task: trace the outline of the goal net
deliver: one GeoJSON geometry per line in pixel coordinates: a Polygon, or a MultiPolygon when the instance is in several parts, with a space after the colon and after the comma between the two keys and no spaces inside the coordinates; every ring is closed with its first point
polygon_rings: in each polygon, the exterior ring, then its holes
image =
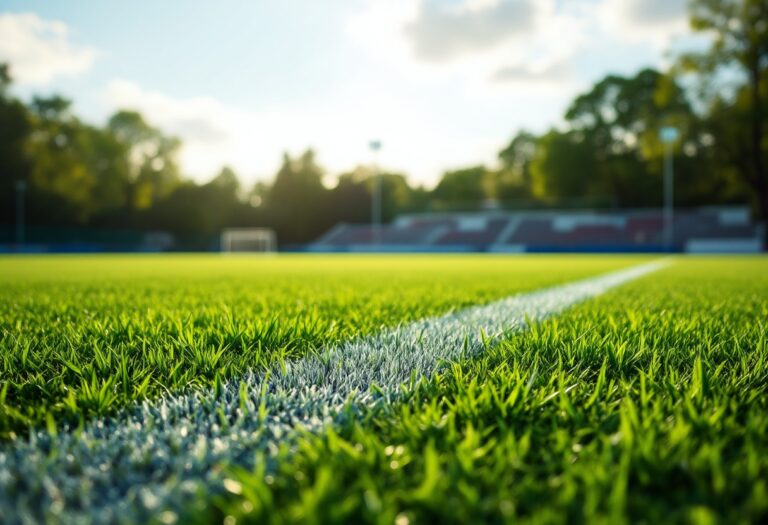
{"type": "Polygon", "coordinates": [[[267,228],[227,228],[222,231],[220,241],[220,248],[222,252],[262,252],[266,253],[276,251],[276,236],[274,230],[267,228]]]}

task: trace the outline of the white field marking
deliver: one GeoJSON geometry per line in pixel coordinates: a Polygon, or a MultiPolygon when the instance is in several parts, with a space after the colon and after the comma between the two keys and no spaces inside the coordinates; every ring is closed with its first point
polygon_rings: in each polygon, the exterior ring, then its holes
{"type": "Polygon", "coordinates": [[[253,373],[228,381],[217,395],[214,388],[145,402],[116,416],[92,421],[81,432],[63,432],[53,435],[41,430],[0,448],[0,523],[52,521],[72,523],[105,522],[142,522],[160,510],[182,511],[188,503],[221,487],[222,473],[215,465],[236,464],[251,468],[260,456],[270,467],[279,446],[292,445],[303,431],[317,432],[396,398],[401,383],[431,375],[447,362],[477,354],[488,344],[524,327],[527,319],[536,323],[569,307],[664,266],[666,261],[656,261],[584,280],[516,296],[421,321],[337,345],[263,373],[253,373]]]}

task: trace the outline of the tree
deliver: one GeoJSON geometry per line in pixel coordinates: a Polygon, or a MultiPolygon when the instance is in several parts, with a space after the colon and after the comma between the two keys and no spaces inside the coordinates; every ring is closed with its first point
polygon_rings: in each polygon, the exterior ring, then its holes
{"type": "MultiPolygon", "coordinates": [[[[382,220],[386,223],[392,221],[398,213],[408,210],[420,209],[426,202],[422,193],[417,189],[411,188],[405,175],[397,173],[381,173],[382,207],[382,220]]],[[[373,178],[370,178],[370,183],[373,184],[373,178]]]]}
{"type": "Polygon", "coordinates": [[[531,165],[535,155],[538,141],[538,137],[533,134],[523,130],[514,137],[506,148],[499,152],[498,157],[502,168],[496,173],[495,190],[496,198],[502,201],[519,200],[524,199],[528,200],[532,199],[531,188],[532,179],[531,174],[531,165]]]}
{"type": "Polygon", "coordinates": [[[27,181],[26,208],[27,221],[33,224],[91,224],[97,216],[110,223],[115,221],[126,201],[125,151],[109,131],[83,123],[72,114],[70,101],[59,96],[34,97],[27,108],[19,101],[9,96],[10,75],[7,66],[0,65],[0,187],[2,196],[3,222],[12,222],[14,183],[19,180],[27,181]]]}
{"type": "Polygon", "coordinates": [[[655,140],[662,125],[675,124],[680,125],[691,112],[691,108],[682,89],[668,77],[654,69],[644,69],[631,77],[608,75],[593,86],[590,91],[577,97],[571,104],[565,116],[573,128],[590,133],[590,139],[599,150],[599,154],[602,159],[611,154],[632,151],[646,140],[655,140]]]}
{"type": "MultiPolygon", "coordinates": [[[[568,204],[567,199],[579,199],[571,204],[606,205],[626,207],[660,206],[662,198],[662,170],[665,147],[660,141],[659,132],[662,126],[672,125],[679,129],[682,139],[674,146],[676,187],[675,202],[682,205],[694,205],[739,202],[743,194],[729,171],[721,169],[715,161],[721,154],[712,139],[712,131],[705,126],[705,120],[693,110],[688,94],[673,76],[651,69],[644,69],[631,76],[608,75],[573,100],[564,116],[568,126],[562,131],[552,130],[540,138],[522,131],[499,153],[500,167],[496,181],[496,194],[500,199],[530,198],[562,206],[568,204]]],[[[722,119],[721,125],[740,126],[732,119],[722,119]]],[[[733,140],[733,149],[738,150],[739,140],[733,140]]]]}
{"type": "Polygon", "coordinates": [[[370,167],[360,166],[352,171],[339,176],[337,186],[330,191],[328,214],[330,222],[368,223],[371,221],[372,193],[376,177],[380,177],[382,205],[382,219],[385,223],[390,221],[399,213],[406,211],[424,210],[428,203],[428,196],[426,191],[421,188],[413,188],[409,185],[405,175],[397,173],[379,172],[370,167]]]}
{"type": "MultiPolygon", "coordinates": [[[[645,69],[630,77],[610,75],[602,79],[588,92],[577,97],[566,111],[566,119],[574,130],[582,134],[584,140],[593,148],[595,156],[595,175],[600,181],[595,189],[613,197],[615,204],[626,207],[659,205],[661,201],[661,176],[664,148],[659,138],[661,126],[673,125],[679,129],[684,140],[678,145],[675,152],[678,157],[678,176],[680,180],[693,179],[693,171],[700,180],[716,177],[714,171],[703,163],[697,161],[699,150],[707,145],[698,119],[692,109],[685,92],[672,77],[651,69],[645,69]],[[685,159],[679,155],[685,151],[685,159]]],[[[715,194],[710,196],[702,198],[717,198],[715,194]]]]}
{"type": "Polygon", "coordinates": [[[649,188],[646,182],[650,173],[656,175],[654,186],[661,187],[660,166],[644,162],[640,144],[655,142],[662,118],[670,119],[668,108],[659,108],[654,98],[662,76],[658,71],[647,69],[630,78],[610,74],[602,79],[588,92],[577,97],[567,110],[565,117],[593,148],[595,159],[595,175],[598,180],[594,187],[599,191],[614,196],[618,205],[649,205],[658,201],[654,196],[660,192],[649,188]]]}
{"type": "Polygon", "coordinates": [[[433,199],[439,204],[446,204],[454,206],[468,204],[474,205],[479,204],[493,196],[493,180],[489,171],[482,165],[445,172],[432,194],[433,199]]]}
{"type": "Polygon", "coordinates": [[[340,175],[336,186],[330,191],[328,207],[328,211],[333,217],[334,222],[357,223],[368,223],[371,219],[371,208],[372,204],[369,180],[371,171],[361,166],[352,171],[340,175]]]}
{"type": "Polygon", "coordinates": [[[228,166],[224,166],[214,178],[209,183],[209,185],[219,190],[228,195],[236,197],[240,189],[240,183],[236,173],[235,173],[233,169],[228,166]]]}
{"type": "Polygon", "coordinates": [[[130,188],[130,179],[127,160],[127,153],[125,148],[109,130],[85,125],[80,136],[83,159],[94,180],[94,185],[91,192],[91,205],[94,215],[94,219],[104,224],[113,225],[122,225],[122,218],[129,204],[130,188]]]}
{"type": "Polygon", "coordinates": [[[25,151],[25,145],[32,131],[31,118],[27,109],[21,102],[9,95],[8,90],[11,84],[11,77],[8,64],[0,64],[0,222],[10,224],[15,220],[15,186],[18,181],[29,181],[29,159],[25,151]]]}
{"type": "Polygon", "coordinates": [[[737,172],[754,193],[758,215],[763,220],[768,219],[768,145],[766,141],[766,101],[768,95],[768,4],[765,0],[693,0],[690,8],[692,29],[712,36],[712,44],[705,53],[684,55],[682,62],[684,67],[699,74],[703,80],[702,84],[711,87],[703,90],[704,97],[709,100],[711,117],[717,122],[712,128],[717,142],[730,151],[730,159],[737,172]],[[732,96],[723,95],[717,89],[725,78],[733,78],[735,72],[743,77],[743,84],[731,90],[732,96]],[[744,146],[734,146],[732,134],[745,136],[744,146]]]}
{"type": "Polygon", "coordinates": [[[131,205],[138,209],[148,208],[156,201],[170,194],[182,182],[176,159],[181,143],[177,138],[165,136],[161,131],[147,124],[141,115],[134,111],[123,110],[114,114],[109,120],[107,128],[127,152],[127,167],[131,183],[131,205]]]}
{"type": "Polygon", "coordinates": [[[238,194],[240,185],[236,174],[230,167],[224,167],[210,182],[200,185],[185,180],[167,195],[159,199],[153,206],[142,213],[142,220],[147,228],[161,229],[171,232],[186,245],[204,249],[211,249],[211,239],[217,237],[224,227],[235,225],[243,215],[246,204],[239,199],[238,194]]]}
{"type": "Polygon", "coordinates": [[[317,165],[313,150],[308,150],[299,157],[293,160],[286,152],[281,167],[276,176],[272,186],[265,196],[265,210],[281,241],[289,243],[309,242],[331,226],[324,211],[327,207],[327,198],[328,190],[322,185],[323,170],[317,165]]]}
{"type": "Polygon", "coordinates": [[[240,199],[240,183],[236,173],[229,167],[225,165],[211,181],[204,185],[198,187],[204,204],[204,226],[201,231],[207,234],[218,234],[224,227],[234,225],[241,211],[246,205],[240,199]]]}
{"type": "Polygon", "coordinates": [[[58,223],[73,223],[84,224],[94,211],[92,191],[96,184],[95,178],[84,158],[83,151],[85,127],[70,111],[70,101],[58,96],[50,97],[35,97],[31,104],[33,131],[27,142],[27,149],[32,160],[30,175],[33,197],[30,201],[30,211],[33,216],[39,213],[58,223]]]}
{"type": "Polygon", "coordinates": [[[563,133],[556,130],[552,130],[540,138],[531,166],[532,190],[534,196],[554,204],[563,203],[566,199],[584,198],[595,194],[600,182],[596,176],[597,166],[595,151],[592,145],[585,141],[581,133],[573,131],[563,133]]]}
{"type": "Polygon", "coordinates": [[[25,147],[30,157],[30,215],[37,223],[88,224],[95,221],[104,224],[119,224],[123,222],[120,217],[128,203],[131,180],[129,172],[129,151],[109,129],[103,129],[84,124],[71,113],[69,101],[57,95],[48,98],[35,97],[30,105],[31,122],[33,131],[26,140],[25,147]]]}

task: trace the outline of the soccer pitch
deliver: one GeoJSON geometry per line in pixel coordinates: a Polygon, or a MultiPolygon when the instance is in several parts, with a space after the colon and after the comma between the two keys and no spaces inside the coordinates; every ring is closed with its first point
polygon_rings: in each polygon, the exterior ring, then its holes
{"type": "Polygon", "coordinates": [[[471,522],[759,522],[768,519],[768,259],[625,256],[183,256],[8,257],[0,260],[0,522],[70,522],[363,522],[382,523],[471,522]]]}

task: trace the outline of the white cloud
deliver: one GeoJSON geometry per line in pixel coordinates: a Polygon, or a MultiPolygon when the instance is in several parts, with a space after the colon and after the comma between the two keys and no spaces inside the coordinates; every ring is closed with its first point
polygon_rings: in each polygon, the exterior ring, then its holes
{"type": "Polygon", "coordinates": [[[466,1],[458,5],[432,0],[421,1],[417,16],[404,26],[404,33],[410,41],[415,56],[421,60],[438,62],[452,59],[461,55],[491,49],[510,39],[529,34],[535,21],[536,9],[534,0],[500,0],[489,2],[466,1]]]}
{"type": "Polygon", "coordinates": [[[583,57],[583,53],[595,53],[596,64],[606,58],[606,71],[623,65],[619,58],[625,52],[635,57],[642,53],[649,58],[656,54],[659,65],[663,64],[661,52],[677,41],[676,36],[689,35],[685,0],[435,0],[369,0],[365,9],[348,17],[347,32],[376,59],[385,61],[405,77],[430,82],[453,80],[472,85],[474,90],[503,89],[529,90],[532,85],[549,88],[562,88],[565,81],[572,87],[577,71],[563,66],[583,57]]]}
{"type": "Polygon", "coordinates": [[[687,32],[688,27],[687,0],[604,0],[596,6],[596,15],[602,26],[603,31],[617,40],[632,43],[649,44],[658,49],[662,49],[668,46],[673,38],[687,32]]]}
{"type": "Polygon", "coordinates": [[[567,62],[554,62],[542,67],[535,68],[518,65],[505,66],[498,69],[493,75],[491,79],[497,82],[518,82],[538,84],[560,83],[568,81],[571,77],[572,73],[570,66],[567,62]]]}
{"type": "Polygon", "coordinates": [[[42,85],[61,75],[74,75],[86,71],[92,64],[97,54],[95,50],[75,45],[70,42],[69,27],[60,21],[43,20],[33,13],[6,13],[0,15],[0,61],[9,61],[13,78],[21,84],[42,85]]]}
{"type": "Polygon", "coordinates": [[[464,84],[470,92],[487,94],[493,90],[530,91],[531,85],[562,88],[571,73],[561,65],[577,54],[588,39],[588,24],[580,5],[559,6],[554,0],[469,0],[437,3],[433,0],[419,3],[403,0],[371,0],[365,9],[347,18],[347,31],[356,44],[366,49],[374,59],[384,63],[409,81],[428,83],[454,82],[464,84]],[[513,71],[522,74],[504,75],[502,71],[513,71]],[[556,69],[560,69],[558,76],[550,75],[556,69]]]}

